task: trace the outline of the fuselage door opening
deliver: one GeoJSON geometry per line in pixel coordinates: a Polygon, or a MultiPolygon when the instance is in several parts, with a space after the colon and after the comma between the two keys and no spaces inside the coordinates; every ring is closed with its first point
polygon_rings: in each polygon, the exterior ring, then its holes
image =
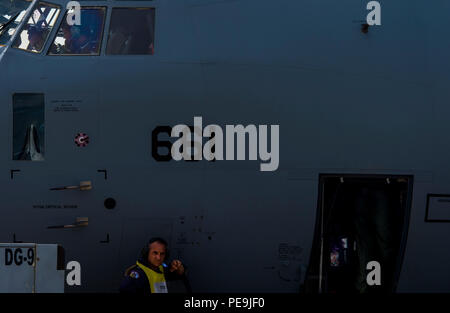
{"type": "Polygon", "coordinates": [[[319,181],[319,198],[315,233],[309,268],[305,282],[305,291],[312,293],[388,293],[395,292],[399,276],[406,243],[412,195],[413,176],[385,175],[321,175],[319,181]]]}

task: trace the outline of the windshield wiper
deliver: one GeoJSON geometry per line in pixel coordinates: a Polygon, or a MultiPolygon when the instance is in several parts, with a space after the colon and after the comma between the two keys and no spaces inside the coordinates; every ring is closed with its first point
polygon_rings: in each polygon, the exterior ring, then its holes
{"type": "Polygon", "coordinates": [[[0,35],[2,34],[3,30],[7,28],[13,21],[15,21],[20,14],[21,13],[20,11],[9,20],[5,23],[1,25],[0,26],[0,35]]]}

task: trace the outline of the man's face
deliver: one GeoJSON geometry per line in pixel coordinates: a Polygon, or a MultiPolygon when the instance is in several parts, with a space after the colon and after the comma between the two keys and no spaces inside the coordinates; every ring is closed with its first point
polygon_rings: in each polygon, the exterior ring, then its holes
{"type": "Polygon", "coordinates": [[[41,35],[38,31],[34,30],[35,31],[29,31],[30,36],[29,37],[29,42],[32,46],[36,46],[40,40],[41,39],[41,35]]]}
{"type": "Polygon", "coordinates": [[[165,258],[166,252],[166,246],[158,242],[153,242],[149,247],[150,249],[148,257],[148,261],[152,266],[159,267],[163,262],[165,258]]]}

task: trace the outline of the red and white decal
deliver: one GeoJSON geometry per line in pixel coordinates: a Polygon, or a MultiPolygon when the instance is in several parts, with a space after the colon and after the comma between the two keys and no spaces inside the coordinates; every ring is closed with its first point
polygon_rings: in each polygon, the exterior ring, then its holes
{"type": "Polygon", "coordinates": [[[89,136],[87,134],[83,133],[78,133],[75,138],[75,144],[79,147],[85,147],[89,142],[89,136]]]}

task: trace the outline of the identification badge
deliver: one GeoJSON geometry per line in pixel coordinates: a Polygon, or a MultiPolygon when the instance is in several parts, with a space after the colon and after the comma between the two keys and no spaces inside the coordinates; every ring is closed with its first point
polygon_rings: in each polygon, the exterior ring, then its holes
{"type": "Polygon", "coordinates": [[[154,293],[168,293],[167,289],[166,282],[156,282],[158,283],[154,283],[154,293]]]}

